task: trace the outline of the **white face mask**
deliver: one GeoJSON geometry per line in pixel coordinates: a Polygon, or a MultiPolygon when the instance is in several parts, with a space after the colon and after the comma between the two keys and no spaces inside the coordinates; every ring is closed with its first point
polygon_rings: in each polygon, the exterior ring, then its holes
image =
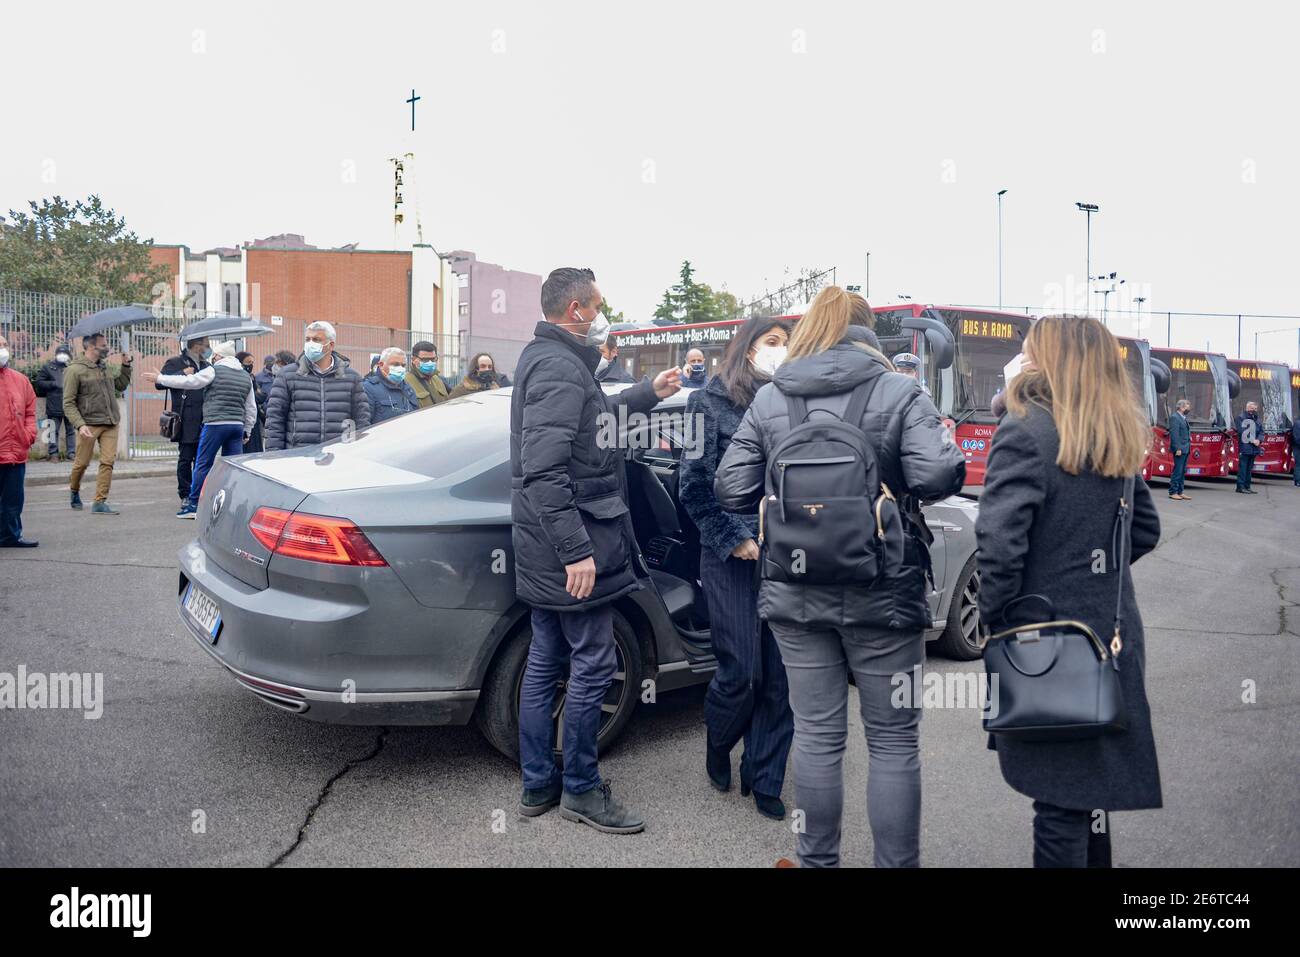
{"type": "Polygon", "coordinates": [[[70,361],[70,356],[65,353],[59,353],[56,357],[56,361],[60,364],[67,365],[70,361]]]}
{"type": "Polygon", "coordinates": [[[1024,364],[1024,358],[1023,353],[1019,353],[1004,366],[1004,381],[1005,385],[1009,386],[1011,382],[1021,371],[1024,364]]]}
{"type": "Polygon", "coordinates": [[[776,369],[785,361],[788,351],[785,345],[778,346],[764,345],[757,349],[751,361],[754,368],[770,377],[775,374],[776,369]]]}
{"type": "Polygon", "coordinates": [[[599,374],[609,367],[612,361],[609,358],[602,356],[598,363],[595,372],[599,374]]]}
{"type": "Polygon", "coordinates": [[[6,348],[0,348],[0,368],[7,367],[10,357],[10,351],[6,348]]]}

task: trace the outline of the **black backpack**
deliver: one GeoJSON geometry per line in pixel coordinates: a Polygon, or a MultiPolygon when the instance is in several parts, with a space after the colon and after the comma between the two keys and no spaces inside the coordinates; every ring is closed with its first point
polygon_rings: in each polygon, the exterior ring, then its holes
{"type": "Polygon", "coordinates": [[[762,547],[761,574],[764,580],[815,585],[852,584],[870,586],[896,575],[902,566],[905,536],[901,513],[892,491],[882,482],[875,451],[859,424],[879,376],[854,388],[842,419],[823,409],[824,418],[810,420],[806,403],[801,396],[785,395],[791,429],[769,456],[765,495],[759,508],[759,541],[762,547]]]}

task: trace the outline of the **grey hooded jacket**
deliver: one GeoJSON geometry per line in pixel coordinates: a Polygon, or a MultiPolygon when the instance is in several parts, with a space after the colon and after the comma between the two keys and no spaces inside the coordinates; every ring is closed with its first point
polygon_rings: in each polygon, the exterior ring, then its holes
{"type": "MultiPolygon", "coordinates": [[[[965,476],[964,456],[948,437],[935,406],[912,378],[892,372],[886,359],[875,349],[846,340],[823,352],[785,362],[777,369],[773,382],[761,387],[717,468],[714,488],[720,506],[732,512],[754,512],[766,488],[767,458],[791,429],[784,392],[803,396],[810,410],[823,409],[840,416],[846,410],[851,392],[858,384],[880,377],[859,423],[875,452],[882,480],[899,499],[909,495],[913,509],[923,500],[937,500],[960,490],[965,476]]],[[[865,626],[917,630],[930,625],[926,596],[923,544],[913,539],[905,550],[904,567],[897,579],[868,588],[860,585],[810,585],[765,581],[760,586],[759,613],[763,619],[812,628],[865,626]]]]}

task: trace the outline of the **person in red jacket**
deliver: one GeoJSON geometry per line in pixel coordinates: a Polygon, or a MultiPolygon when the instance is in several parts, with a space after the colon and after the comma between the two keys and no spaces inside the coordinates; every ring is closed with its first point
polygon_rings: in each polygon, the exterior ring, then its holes
{"type": "Polygon", "coordinates": [[[38,542],[22,539],[21,514],[24,502],[25,469],[29,450],[37,435],[35,412],[35,394],[28,377],[9,367],[10,354],[7,341],[0,335],[0,547],[36,547],[38,542]]]}

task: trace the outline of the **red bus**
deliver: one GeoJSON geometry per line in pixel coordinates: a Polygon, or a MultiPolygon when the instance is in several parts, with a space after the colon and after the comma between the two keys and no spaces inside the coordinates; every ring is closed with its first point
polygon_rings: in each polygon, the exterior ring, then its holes
{"type": "MultiPolygon", "coordinates": [[[[1291,372],[1287,366],[1280,363],[1233,359],[1228,359],[1227,366],[1240,380],[1240,388],[1231,403],[1232,423],[1244,412],[1247,401],[1258,405],[1262,446],[1254,462],[1253,473],[1292,475],[1294,463],[1290,440],[1290,434],[1296,411],[1292,395],[1291,372]]],[[[1237,460],[1235,456],[1229,464],[1229,471],[1235,475],[1237,471],[1237,460]]]]}
{"type": "Polygon", "coordinates": [[[988,453],[997,421],[991,410],[992,398],[1005,387],[1003,367],[1020,352],[1032,320],[1028,315],[948,306],[901,305],[876,309],[877,329],[885,353],[891,357],[905,347],[922,359],[921,380],[941,414],[956,422],[956,441],[966,457],[966,485],[983,485],[988,453]],[[899,329],[899,336],[890,335],[894,329],[899,329]]]}
{"type": "Polygon", "coordinates": [[[1230,462],[1235,462],[1236,444],[1231,425],[1231,398],[1235,391],[1225,357],[1220,354],[1191,350],[1151,348],[1151,359],[1160,361],[1169,371],[1169,387],[1165,392],[1157,394],[1155,428],[1158,439],[1155,474],[1168,476],[1172,468],[1172,455],[1169,450],[1168,422],[1170,414],[1179,399],[1186,398],[1192,405],[1187,417],[1191,433],[1191,445],[1186,474],[1205,477],[1227,477],[1230,473],[1230,462]]]}

